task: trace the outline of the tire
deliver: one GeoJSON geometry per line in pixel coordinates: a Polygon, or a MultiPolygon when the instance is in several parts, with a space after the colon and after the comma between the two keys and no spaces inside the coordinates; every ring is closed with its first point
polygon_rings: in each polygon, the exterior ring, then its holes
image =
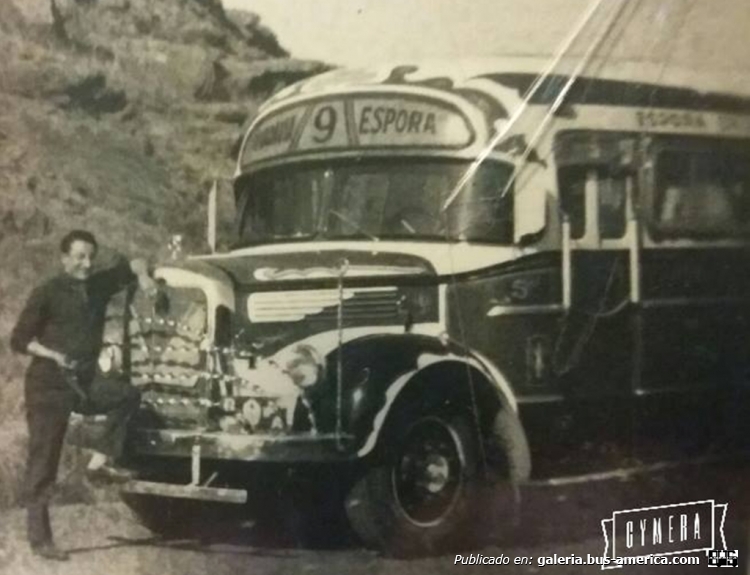
{"type": "Polygon", "coordinates": [[[507,481],[516,486],[529,479],[531,472],[531,458],[529,446],[519,418],[510,409],[501,409],[495,417],[487,447],[488,452],[487,457],[491,469],[500,480],[507,481]]]}
{"type": "Polygon", "coordinates": [[[350,525],[360,538],[369,546],[379,549],[388,555],[403,556],[433,554],[447,544],[455,544],[457,536],[466,530],[476,508],[475,487],[478,477],[478,442],[467,418],[449,417],[438,414],[426,414],[418,417],[411,423],[399,428],[403,433],[391,435],[390,452],[382,457],[379,463],[367,469],[350,491],[345,506],[350,525]]]}
{"type": "Polygon", "coordinates": [[[350,525],[365,544],[394,556],[408,556],[432,554],[453,547],[477,543],[489,537],[494,541],[505,536],[518,525],[520,514],[520,484],[529,477],[531,468],[528,444],[519,419],[510,410],[504,409],[497,413],[488,435],[480,447],[470,416],[452,417],[437,414],[420,416],[390,436],[391,453],[366,470],[350,491],[345,504],[350,525]],[[455,498],[441,507],[425,505],[422,509],[403,501],[404,488],[395,478],[400,470],[400,463],[415,433],[429,426],[441,428],[451,437],[460,461],[455,484],[455,498]],[[486,466],[481,458],[486,457],[486,466]]]}
{"type": "Polygon", "coordinates": [[[496,414],[489,435],[484,443],[487,473],[481,487],[481,497],[484,502],[482,514],[478,515],[478,520],[484,521],[485,525],[482,531],[489,540],[494,543],[506,538],[521,523],[521,496],[520,485],[529,479],[531,472],[531,456],[526,436],[518,416],[508,409],[502,409],[496,414]]]}

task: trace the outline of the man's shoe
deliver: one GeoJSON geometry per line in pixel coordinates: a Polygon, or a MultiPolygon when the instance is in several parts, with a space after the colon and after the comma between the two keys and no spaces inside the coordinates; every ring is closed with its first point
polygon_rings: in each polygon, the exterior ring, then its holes
{"type": "Polygon", "coordinates": [[[87,470],[87,476],[90,480],[114,483],[125,483],[135,478],[135,474],[129,470],[110,465],[104,465],[92,470],[90,469],[87,470]]]}
{"type": "Polygon", "coordinates": [[[46,559],[60,561],[66,561],[70,559],[69,553],[56,547],[55,544],[50,542],[38,545],[32,545],[32,553],[35,555],[46,559]]]}

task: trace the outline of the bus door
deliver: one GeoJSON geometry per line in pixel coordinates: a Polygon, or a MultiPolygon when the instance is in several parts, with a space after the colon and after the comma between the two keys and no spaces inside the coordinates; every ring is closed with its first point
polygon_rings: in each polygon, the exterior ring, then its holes
{"type": "Polygon", "coordinates": [[[740,242],[750,220],[750,148],[727,140],[660,138],[652,144],[643,176],[644,187],[648,190],[645,210],[650,229],[641,253],[642,300],[640,313],[642,354],[640,382],[636,388],[639,410],[638,447],[641,458],[675,458],[700,455],[735,444],[748,431],[739,429],[746,418],[747,358],[750,353],[747,298],[750,293],[750,261],[747,250],[740,242]]]}
{"type": "Polygon", "coordinates": [[[554,369],[570,410],[571,421],[577,431],[582,456],[589,462],[605,469],[620,466],[631,456],[634,364],[636,355],[630,269],[634,233],[633,200],[635,176],[632,167],[632,140],[623,140],[618,136],[587,133],[561,134],[556,141],[556,159],[558,166],[558,183],[562,210],[569,223],[563,250],[563,283],[566,275],[566,259],[569,263],[569,292],[554,351],[554,369]]]}

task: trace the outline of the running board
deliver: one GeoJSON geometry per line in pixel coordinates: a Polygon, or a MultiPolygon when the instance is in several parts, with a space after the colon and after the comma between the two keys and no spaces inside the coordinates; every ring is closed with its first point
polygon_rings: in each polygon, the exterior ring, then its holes
{"type": "Polygon", "coordinates": [[[144,481],[131,481],[122,486],[121,492],[128,493],[158,496],[239,504],[247,503],[247,491],[242,489],[217,488],[192,485],[181,485],[144,481]]]}

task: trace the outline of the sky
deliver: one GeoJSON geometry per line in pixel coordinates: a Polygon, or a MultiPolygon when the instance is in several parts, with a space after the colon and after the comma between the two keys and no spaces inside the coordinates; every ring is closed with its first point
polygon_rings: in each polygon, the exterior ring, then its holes
{"type": "MultiPolygon", "coordinates": [[[[334,64],[357,65],[388,61],[516,54],[552,55],[596,0],[224,0],[225,7],[254,11],[276,33],[280,41],[295,57],[323,60],[334,64]]],[[[620,18],[616,38],[606,48],[611,58],[655,62],[667,69],[678,68],[689,69],[712,78],[713,84],[735,91],[750,92],[750,0],[629,0],[620,18]]],[[[581,53],[617,4],[617,0],[601,0],[601,6],[574,53],[581,53]]]]}

